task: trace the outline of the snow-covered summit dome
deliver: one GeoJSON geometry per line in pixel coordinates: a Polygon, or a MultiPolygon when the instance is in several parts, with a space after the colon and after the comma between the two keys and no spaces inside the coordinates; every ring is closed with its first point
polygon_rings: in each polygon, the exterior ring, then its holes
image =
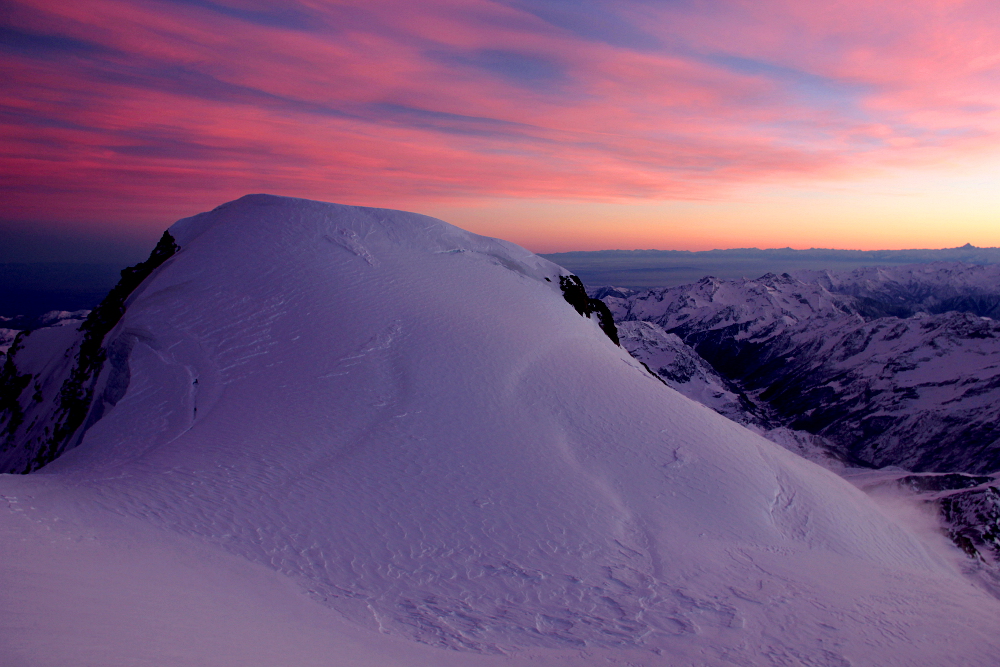
{"type": "MultiPolygon", "coordinates": [[[[266,612],[326,622],[358,665],[460,665],[731,664],[906,665],[984,664],[999,650],[997,602],[974,587],[940,554],[851,485],[666,388],[562,298],[561,268],[518,247],[415,214],[254,195],[177,223],[170,230],[180,247],[130,296],[124,316],[103,342],[115,354],[100,378],[118,397],[73,449],[35,475],[0,478],[0,494],[39,525],[59,516],[63,532],[97,541],[52,544],[41,537],[9,560],[22,570],[30,562],[94,563],[77,581],[75,605],[98,610],[117,594],[93,549],[117,543],[126,527],[139,552],[232,590],[270,591],[275,577],[301,595],[283,597],[266,612]]],[[[201,620],[194,629],[179,621],[160,622],[154,631],[205,647],[185,664],[234,664],[213,637],[235,632],[251,646],[239,664],[273,664],[274,637],[238,615],[218,618],[208,603],[189,612],[201,620]]],[[[106,630],[93,664],[134,664],[142,644],[106,630]]],[[[338,664],[314,660],[327,640],[318,632],[287,651],[285,664],[338,664]]],[[[186,575],[138,588],[169,600],[186,575]]],[[[148,580],[139,561],[126,561],[123,589],[148,580]]],[[[32,656],[55,652],[48,632],[31,645],[32,656]]],[[[93,634],[84,613],[74,626],[93,634]]],[[[22,519],[3,513],[0,529],[22,519]]]]}
{"type": "Polygon", "coordinates": [[[377,266],[380,261],[368,248],[372,245],[382,249],[395,248],[430,253],[475,253],[537,279],[551,278],[570,273],[551,262],[507,241],[481,236],[428,216],[394,210],[343,205],[262,194],[252,194],[222,205],[211,211],[178,221],[168,229],[182,248],[196,244],[260,244],[262,251],[269,253],[312,243],[319,245],[332,244],[356,255],[371,266],[377,266]],[[208,236],[205,241],[198,240],[204,235],[208,236]]]}

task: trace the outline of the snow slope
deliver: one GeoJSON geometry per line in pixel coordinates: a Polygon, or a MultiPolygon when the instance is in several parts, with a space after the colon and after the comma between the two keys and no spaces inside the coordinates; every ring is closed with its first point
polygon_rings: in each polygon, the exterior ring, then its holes
{"type": "Polygon", "coordinates": [[[760,422],[751,415],[753,406],[747,403],[736,390],[691,348],[683,343],[677,335],[665,332],[660,326],[647,321],[627,321],[618,323],[618,330],[622,344],[635,358],[648,365],[666,384],[690,398],[743,425],[760,422]]]}
{"type": "Polygon", "coordinates": [[[182,250],[154,271],[128,300],[125,315],[103,342],[128,353],[125,394],[85,434],[80,445],[31,476],[0,475],[0,563],[3,574],[0,655],[4,664],[117,665],[727,665],[988,665],[1000,650],[1000,604],[962,575],[956,553],[893,519],[856,487],[667,388],[561,297],[558,267],[511,244],[478,236],[416,214],[254,195],[177,223],[170,230],[182,250]]]}
{"type": "Polygon", "coordinates": [[[692,348],[684,343],[677,335],[665,331],[659,325],[643,320],[630,320],[617,323],[621,344],[634,358],[647,365],[667,385],[689,398],[742,425],[791,451],[833,470],[838,470],[844,467],[835,444],[822,437],[803,431],[797,431],[781,425],[781,419],[775,419],[766,406],[757,405],[732,382],[722,376],[692,348]]]}
{"type": "MultiPolygon", "coordinates": [[[[64,326],[79,325],[90,311],[82,310],[78,311],[51,311],[41,316],[38,320],[47,328],[64,326]]],[[[0,327],[0,366],[4,361],[5,355],[22,329],[17,329],[0,327]]],[[[10,322],[16,318],[0,317],[0,323],[10,322]]]]}

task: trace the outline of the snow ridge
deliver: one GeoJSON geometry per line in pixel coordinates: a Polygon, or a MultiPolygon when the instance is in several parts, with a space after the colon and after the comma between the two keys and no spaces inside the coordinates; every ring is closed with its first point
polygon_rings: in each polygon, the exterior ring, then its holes
{"type": "MultiPolygon", "coordinates": [[[[175,601],[172,583],[193,576],[236,600],[235,590],[278,601],[266,613],[326,623],[358,665],[783,665],[986,665],[1000,649],[1000,603],[965,578],[949,552],[938,551],[847,482],[664,386],[564,299],[559,280],[569,272],[510,243],[480,237],[422,215],[254,195],[177,223],[170,231],[182,249],[135,290],[121,319],[104,338],[130,376],[121,398],[84,434],[81,444],[31,476],[0,476],[0,532],[27,537],[1,556],[5,570],[23,572],[4,607],[6,628],[48,603],[38,565],[55,563],[80,573],[74,588],[81,612],[69,631],[22,633],[10,654],[19,661],[43,665],[97,609],[114,607],[109,579],[175,601]],[[110,546],[121,543],[185,576],[154,576],[110,546]],[[115,551],[116,577],[110,577],[98,556],[115,551]]],[[[205,619],[203,627],[186,626],[168,605],[153,636],[215,647],[209,637],[234,633],[273,657],[273,639],[244,616],[205,619]]],[[[150,656],[142,642],[106,628],[80,648],[77,664],[127,665],[150,656]]],[[[328,644],[318,632],[288,650],[288,664],[329,664],[328,644]]],[[[215,648],[181,664],[231,665],[227,654],[215,648]]],[[[41,366],[53,362],[30,335],[23,353],[41,366]]]]}

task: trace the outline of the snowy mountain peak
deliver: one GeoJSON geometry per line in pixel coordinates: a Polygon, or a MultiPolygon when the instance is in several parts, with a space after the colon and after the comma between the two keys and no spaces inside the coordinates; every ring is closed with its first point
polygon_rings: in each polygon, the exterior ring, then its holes
{"type": "MultiPolygon", "coordinates": [[[[848,272],[802,271],[794,277],[769,274],[754,280],[713,281],[643,292],[601,293],[618,322],[647,321],[681,337],[737,392],[742,391],[777,423],[827,439],[844,456],[869,465],[901,465],[917,471],[993,472],[1000,469],[1000,442],[995,427],[1000,412],[996,399],[1000,351],[1000,266],[939,263],[891,267],[870,267],[848,272]]],[[[628,343],[634,352],[643,346],[628,343]]]]}
{"type": "MultiPolygon", "coordinates": [[[[117,402],[130,374],[125,359],[137,336],[117,326],[122,314],[150,286],[142,281],[169,258],[193,267],[195,277],[214,271],[229,273],[249,284],[262,271],[274,280],[304,281],[323,280],[329,266],[342,265],[353,281],[364,281],[383,270],[383,261],[419,261],[419,256],[462,257],[467,261],[487,263],[544,285],[547,290],[561,295],[585,317],[596,311],[593,307],[581,309],[565,288],[571,276],[565,270],[513,244],[472,234],[434,218],[396,211],[338,205],[266,195],[250,195],[174,224],[166,233],[149,260],[122,272],[122,281],[81,326],[79,337],[65,336],[66,360],[54,366],[35,359],[31,351],[21,352],[19,364],[5,365],[0,371],[0,381],[19,396],[0,401],[1,471],[29,472],[43,466],[80,443],[84,434],[117,402]],[[31,398],[26,391],[29,382],[36,386],[31,398]],[[173,255],[181,246],[185,251],[174,259],[173,255]]],[[[617,345],[614,322],[608,313],[596,322],[617,345]]],[[[38,331],[32,340],[48,341],[56,335],[38,331]]],[[[603,302],[589,299],[580,287],[583,299],[606,311],[603,302]]],[[[168,283],[153,289],[170,291],[170,275],[161,278],[168,283]]],[[[186,276],[184,268],[171,276],[186,276]]],[[[441,259],[454,264],[458,259],[441,259]]]]}
{"type": "Polygon", "coordinates": [[[431,217],[392,210],[333,204],[262,194],[252,194],[222,205],[211,211],[178,221],[169,230],[181,246],[187,248],[205,236],[205,243],[228,243],[247,251],[258,245],[262,252],[299,252],[311,245],[315,248],[338,248],[355,256],[370,267],[376,268],[380,265],[379,249],[393,247],[414,252],[443,253],[474,253],[484,260],[496,263],[526,276],[558,285],[558,276],[570,274],[564,269],[512,243],[477,235],[431,217]]]}
{"type": "MultiPolygon", "coordinates": [[[[17,547],[0,553],[4,566],[27,572],[3,609],[10,615],[28,614],[26,599],[61,608],[65,600],[31,589],[48,563],[91,567],[70,580],[80,595],[67,637],[87,636],[94,651],[128,647],[88,664],[119,665],[160,662],[147,646],[201,646],[219,635],[264,643],[238,613],[213,615],[193,604],[154,630],[175,640],[154,644],[104,627],[97,642],[87,620],[110,608],[108,582],[171,601],[177,582],[209,581],[232,597],[237,590],[282,601],[262,612],[329,624],[355,649],[355,665],[588,667],[595,664],[680,665],[787,664],[843,665],[986,664],[1000,651],[1000,604],[963,577],[949,550],[896,519],[854,486],[667,388],[601,331],[600,322],[566,303],[559,278],[568,272],[509,243],[477,236],[425,216],[256,195],[177,223],[170,231],[182,249],[155,269],[127,299],[125,313],[104,339],[107,361],[94,383],[95,396],[113,397],[76,446],[34,475],[0,477],[0,531],[17,547]],[[180,570],[198,577],[153,577],[150,553],[180,570]],[[127,533],[131,548],[101,550],[127,533]]],[[[253,664],[330,664],[324,639],[293,644],[279,662],[259,656],[253,664]]],[[[28,384],[60,374],[66,347],[46,356],[30,335],[24,352],[34,361],[28,384]]],[[[18,639],[38,654],[54,645],[49,625],[22,623],[18,639]]],[[[225,652],[203,652],[186,665],[232,665],[225,652]]],[[[46,384],[39,404],[55,400],[46,384]]]]}

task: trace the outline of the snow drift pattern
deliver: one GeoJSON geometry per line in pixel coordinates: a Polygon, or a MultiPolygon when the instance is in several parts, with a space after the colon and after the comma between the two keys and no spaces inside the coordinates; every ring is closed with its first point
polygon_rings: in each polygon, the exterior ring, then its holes
{"type": "MultiPolygon", "coordinates": [[[[124,394],[74,449],[32,476],[0,476],[0,492],[11,511],[0,515],[5,536],[23,531],[25,544],[3,555],[6,567],[35,575],[44,564],[63,563],[73,572],[84,610],[108,606],[109,595],[88,555],[128,529],[137,553],[211,580],[227,594],[270,595],[277,579],[308,595],[267,607],[275,618],[298,614],[305,626],[324,618],[356,665],[748,665],[937,665],[987,663],[1000,649],[1000,605],[961,576],[947,552],[937,552],[842,480],[667,388],[608,338],[596,317],[582,317],[562,298],[559,267],[509,243],[480,237],[424,216],[257,195],[176,223],[170,230],[182,249],[144,283],[104,342],[127,351],[129,381],[124,394]],[[40,525],[71,539],[47,541],[40,525]]],[[[176,635],[208,648],[179,664],[231,664],[206,636],[234,632],[261,649],[241,664],[269,664],[272,637],[238,614],[192,629],[175,620],[156,624],[155,637],[176,635]]],[[[132,664],[149,654],[143,643],[107,629],[77,664],[132,664]]],[[[45,665],[74,634],[24,635],[9,654],[45,665]]],[[[116,575],[168,601],[177,597],[167,583],[156,589],[139,558],[124,561],[116,575]]],[[[325,639],[310,635],[283,657],[288,664],[321,664],[325,639]]],[[[23,576],[4,616],[33,613],[31,577],[23,576]]]]}

